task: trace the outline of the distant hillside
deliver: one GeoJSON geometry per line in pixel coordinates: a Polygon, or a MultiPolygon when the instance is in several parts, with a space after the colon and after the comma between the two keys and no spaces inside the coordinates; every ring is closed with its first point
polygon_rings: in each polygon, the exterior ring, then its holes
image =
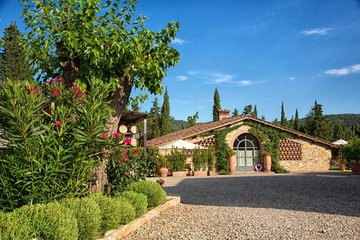
{"type": "Polygon", "coordinates": [[[360,125],[360,114],[333,114],[329,115],[325,115],[326,117],[329,121],[337,123],[342,124],[349,128],[353,125],[360,125]]]}
{"type": "Polygon", "coordinates": [[[172,128],[174,132],[188,127],[188,125],[187,121],[179,120],[172,119],[172,128]]]}

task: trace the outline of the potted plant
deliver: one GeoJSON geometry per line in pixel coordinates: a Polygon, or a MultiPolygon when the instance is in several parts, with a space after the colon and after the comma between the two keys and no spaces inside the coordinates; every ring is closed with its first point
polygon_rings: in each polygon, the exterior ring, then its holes
{"type": "Polygon", "coordinates": [[[167,159],[163,156],[158,156],[157,162],[158,172],[159,170],[159,175],[162,177],[167,177],[169,171],[167,167],[168,165],[167,159]]]}
{"type": "Polygon", "coordinates": [[[263,157],[264,171],[270,173],[268,172],[271,172],[272,159],[271,161],[272,154],[271,147],[269,142],[266,142],[263,147],[263,149],[262,153],[263,157]]]}
{"type": "Polygon", "coordinates": [[[230,174],[234,174],[235,172],[236,160],[236,156],[234,155],[236,155],[235,151],[228,147],[227,152],[228,159],[229,163],[229,170],[230,174]]]}
{"type": "Polygon", "coordinates": [[[172,172],[172,176],[186,176],[187,174],[186,168],[185,165],[187,157],[188,157],[187,154],[175,148],[176,149],[172,149],[170,155],[167,156],[167,160],[169,164],[170,170],[172,172]]]}
{"type": "Polygon", "coordinates": [[[207,176],[207,168],[206,170],[207,164],[207,152],[206,150],[197,148],[197,149],[194,150],[192,159],[194,172],[193,175],[196,176],[207,176]]]}
{"type": "Polygon", "coordinates": [[[207,152],[207,162],[208,172],[208,176],[213,176],[217,175],[215,169],[214,171],[215,166],[215,162],[216,158],[214,153],[214,149],[212,148],[208,148],[206,152],[207,152]]]}
{"type": "Polygon", "coordinates": [[[350,165],[352,172],[352,174],[359,175],[360,175],[360,138],[358,138],[351,141],[350,141],[344,146],[343,153],[346,160],[350,161],[350,165]]]}

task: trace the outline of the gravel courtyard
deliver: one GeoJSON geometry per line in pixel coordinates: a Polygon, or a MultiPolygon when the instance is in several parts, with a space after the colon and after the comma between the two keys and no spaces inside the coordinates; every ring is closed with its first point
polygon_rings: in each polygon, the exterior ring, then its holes
{"type": "Polygon", "coordinates": [[[165,189],[168,195],[181,195],[182,203],[157,217],[137,231],[130,235],[125,239],[360,239],[360,176],[352,176],[347,173],[335,172],[322,173],[286,174],[279,175],[271,174],[246,174],[231,176],[221,176],[201,178],[188,177],[184,178],[165,178],[165,189]]]}

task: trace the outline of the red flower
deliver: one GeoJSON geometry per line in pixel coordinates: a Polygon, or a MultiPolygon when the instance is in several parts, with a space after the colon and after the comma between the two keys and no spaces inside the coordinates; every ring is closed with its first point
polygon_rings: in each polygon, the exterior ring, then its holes
{"type": "Polygon", "coordinates": [[[57,87],[55,87],[54,90],[53,94],[58,97],[60,96],[60,93],[57,87]]]}
{"type": "Polygon", "coordinates": [[[56,126],[61,126],[61,123],[58,119],[55,123],[56,126]]]}
{"type": "Polygon", "coordinates": [[[130,145],[131,144],[131,140],[127,135],[124,140],[124,146],[130,145]]]}
{"type": "Polygon", "coordinates": [[[119,138],[120,136],[119,132],[114,132],[113,134],[112,132],[112,137],[115,138],[119,138]]]}
{"type": "Polygon", "coordinates": [[[133,149],[132,152],[134,154],[139,154],[140,153],[140,149],[133,149]]]}
{"type": "Polygon", "coordinates": [[[57,81],[64,83],[66,81],[61,77],[57,79],[59,80],[57,81]]]}
{"type": "Polygon", "coordinates": [[[128,156],[126,150],[124,150],[121,152],[122,158],[123,161],[127,161],[128,160],[128,156]]]}
{"type": "Polygon", "coordinates": [[[109,136],[105,133],[101,135],[100,137],[101,139],[105,139],[109,136]]]}
{"type": "Polygon", "coordinates": [[[80,87],[79,87],[75,85],[69,88],[70,91],[75,91],[73,90],[77,91],[80,91],[80,87]]]}

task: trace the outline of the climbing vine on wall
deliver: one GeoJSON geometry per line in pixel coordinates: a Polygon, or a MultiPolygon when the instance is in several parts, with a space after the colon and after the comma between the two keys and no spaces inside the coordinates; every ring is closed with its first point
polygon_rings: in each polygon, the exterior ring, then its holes
{"type": "Polygon", "coordinates": [[[272,162],[271,171],[275,172],[276,173],[286,173],[289,171],[280,165],[279,161],[278,152],[280,140],[286,138],[287,138],[291,137],[287,134],[273,129],[268,127],[265,127],[259,124],[249,123],[245,124],[251,126],[250,133],[254,135],[260,140],[263,145],[263,153],[271,154],[272,158],[272,162]]]}

